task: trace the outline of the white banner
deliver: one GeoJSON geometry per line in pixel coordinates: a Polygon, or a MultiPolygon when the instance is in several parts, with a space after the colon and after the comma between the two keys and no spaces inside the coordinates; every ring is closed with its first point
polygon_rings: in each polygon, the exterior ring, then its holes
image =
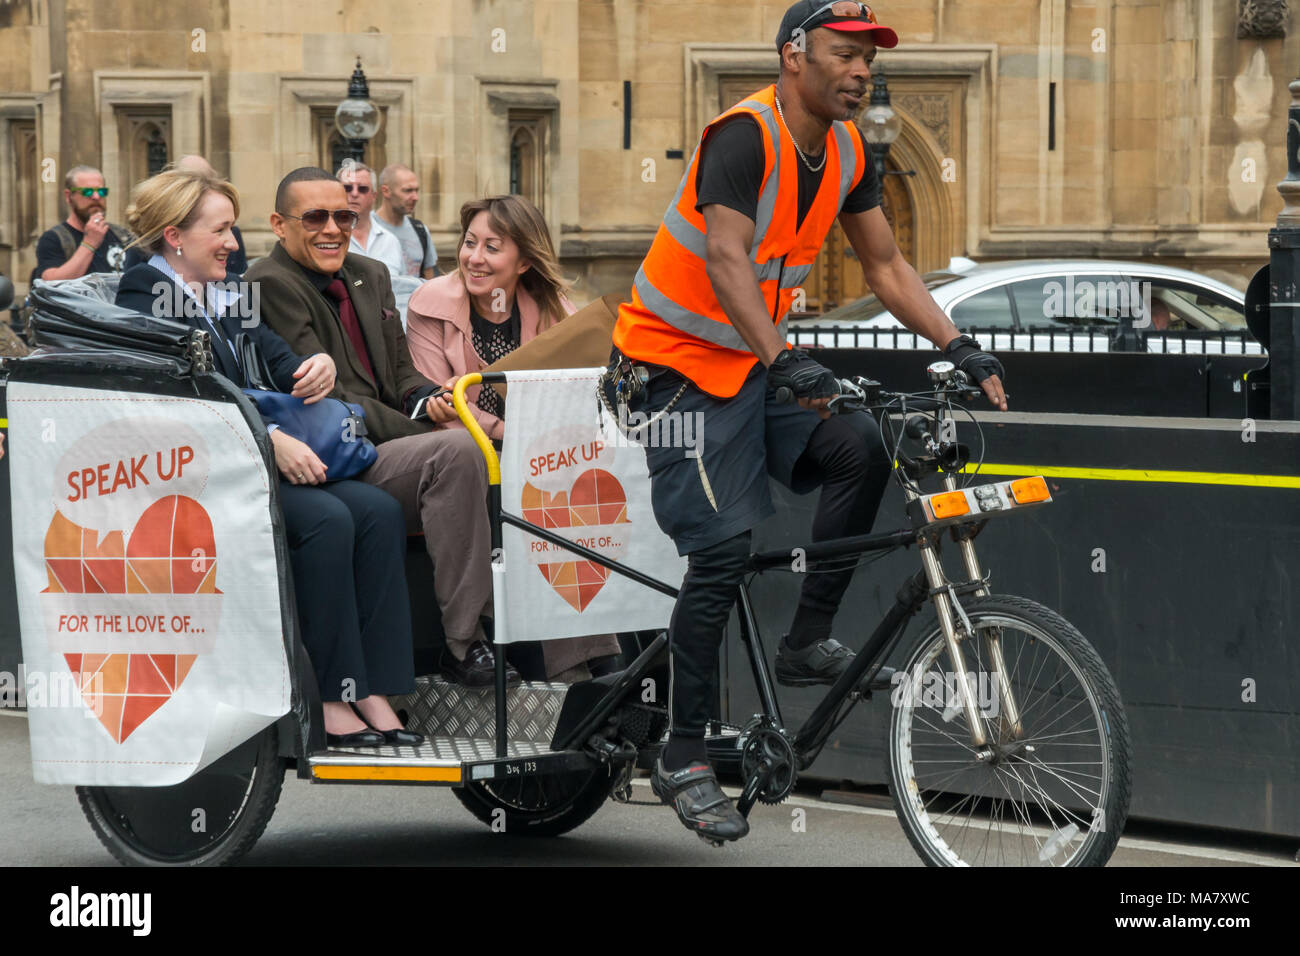
{"type": "MultiPolygon", "coordinates": [[[[508,372],[508,409],[502,459],[502,509],[675,587],[680,585],[687,564],[657,525],[652,511],[645,451],[640,445],[619,440],[615,423],[597,401],[596,384],[602,369],[508,372]]],[[[503,527],[503,558],[494,563],[494,632],[497,642],[535,641],[626,631],[666,628],[673,609],[673,599],[562,548],[510,526],[503,527]]]]}
{"type": "Polygon", "coordinates": [[[38,783],[157,787],[180,782],[289,711],[291,678],[284,648],[267,470],[237,406],[193,398],[10,382],[7,389],[15,575],[25,664],[18,689],[28,708],[34,775],[38,783]]]}

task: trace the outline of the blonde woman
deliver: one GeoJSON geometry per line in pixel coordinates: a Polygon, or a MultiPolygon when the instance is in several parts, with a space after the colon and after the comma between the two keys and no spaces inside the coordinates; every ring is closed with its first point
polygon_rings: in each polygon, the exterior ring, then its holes
{"type": "MultiPolygon", "coordinates": [[[[407,341],[414,363],[425,376],[450,388],[459,377],[481,369],[509,354],[576,310],[568,298],[545,219],[534,205],[520,196],[492,196],[463,204],[460,213],[461,232],[457,270],[424,283],[411,297],[408,307],[407,341]]],[[[596,677],[616,666],[619,645],[613,634],[546,642],[543,651],[547,678],[561,680],[584,677],[583,662],[596,677]]],[[[479,424],[495,442],[504,437],[504,402],[491,387],[474,386],[465,393],[479,424]]],[[[430,402],[429,417],[448,426],[462,427],[448,397],[430,402]]]]}
{"type": "MultiPolygon", "coordinates": [[[[284,518],[302,639],[317,675],[328,745],[338,747],[418,745],[424,738],[405,729],[385,696],[414,690],[411,629],[404,573],[405,522],[400,505],[384,491],[357,480],[328,481],[325,466],[309,446],[267,421],[280,479],[278,499],[284,518]]],[[[228,257],[238,248],[232,230],[239,211],[238,193],[230,183],[201,173],[173,168],[139,184],[126,218],[150,258],[123,273],[115,303],[146,315],[169,319],[209,333],[216,371],[240,387],[248,387],[248,377],[234,346],[242,327],[238,308],[242,282],[226,282],[228,257]]],[[[280,389],[313,404],[329,395],[335,384],[335,365],[327,354],[299,358],[282,339],[260,321],[247,330],[280,389]]]]}

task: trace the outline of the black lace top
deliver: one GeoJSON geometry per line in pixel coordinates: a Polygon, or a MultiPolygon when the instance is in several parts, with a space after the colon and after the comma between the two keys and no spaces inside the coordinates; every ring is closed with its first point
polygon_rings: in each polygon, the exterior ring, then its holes
{"type": "MultiPolygon", "coordinates": [[[[521,336],[521,321],[517,298],[514,307],[508,319],[500,322],[494,322],[482,317],[471,303],[470,312],[472,331],[472,345],[481,359],[489,365],[509,354],[519,347],[521,336]]],[[[477,404],[481,410],[504,419],[504,400],[489,384],[480,389],[477,404]]]]}

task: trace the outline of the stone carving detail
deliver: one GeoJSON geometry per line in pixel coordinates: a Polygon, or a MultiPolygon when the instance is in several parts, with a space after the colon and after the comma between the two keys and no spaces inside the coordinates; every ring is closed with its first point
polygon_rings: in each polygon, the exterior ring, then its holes
{"type": "Polygon", "coordinates": [[[951,135],[951,96],[943,93],[891,93],[891,101],[893,106],[919,121],[936,138],[946,155],[951,153],[950,143],[951,135]]]}
{"type": "Polygon", "coordinates": [[[1276,38],[1285,36],[1288,16],[1288,0],[1239,0],[1239,11],[1237,33],[1238,38],[1276,38]]]}

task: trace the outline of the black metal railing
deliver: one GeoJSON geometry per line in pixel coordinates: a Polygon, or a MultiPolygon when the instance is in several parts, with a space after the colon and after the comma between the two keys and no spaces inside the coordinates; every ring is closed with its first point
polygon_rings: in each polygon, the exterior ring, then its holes
{"type": "MultiPolygon", "coordinates": [[[[1114,327],[1017,330],[1002,328],[967,329],[986,349],[1043,352],[1143,352],[1159,354],[1203,354],[1238,355],[1263,354],[1262,348],[1248,330],[1189,331],[1121,330],[1114,327]]],[[[900,327],[821,326],[810,323],[789,326],[789,338],[793,345],[804,347],[893,349],[898,350],[930,350],[934,346],[922,336],[900,327]]]]}

